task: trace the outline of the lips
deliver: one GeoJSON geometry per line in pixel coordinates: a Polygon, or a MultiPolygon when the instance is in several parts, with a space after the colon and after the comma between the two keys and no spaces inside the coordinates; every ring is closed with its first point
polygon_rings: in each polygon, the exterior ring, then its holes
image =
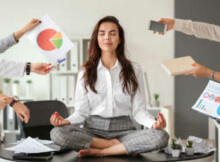
{"type": "Polygon", "coordinates": [[[113,44],[111,43],[104,43],[105,46],[109,46],[113,44]]]}

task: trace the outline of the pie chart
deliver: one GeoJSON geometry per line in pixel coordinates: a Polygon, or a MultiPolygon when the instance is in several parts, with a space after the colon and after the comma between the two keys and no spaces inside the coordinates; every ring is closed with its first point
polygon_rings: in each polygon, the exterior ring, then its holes
{"type": "Polygon", "coordinates": [[[57,30],[51,29],[48,29],[41,31],[37,37],[37,42],[40,48],[46,51],[50,51],[53,50],[58,49],[62,46],[63,38],[62,33],[60,32],[55,31],[57,30]]]}

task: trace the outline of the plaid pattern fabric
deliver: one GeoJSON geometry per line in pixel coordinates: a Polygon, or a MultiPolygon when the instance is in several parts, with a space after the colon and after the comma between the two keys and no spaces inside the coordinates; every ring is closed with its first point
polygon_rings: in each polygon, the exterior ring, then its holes
{"type": "Polygon", "coordinates": [[[137,153],[147,152],[151,151],[165,147],[168,143],[169,135],[163,130],[148,129],[142,130],[135,130],[134,126],[130,118],[128,117],[104,118],[96,116],[93,116],[87,120],[84,128],[81,128],[74,125],[70,125],[61,127],[55,127],[51,132],[51,139],[57,144],[63,146],[61,147],[70,148],[78,151],[81,149],[89,148],[93,137],[105,139],[110,140],[108,139],[118,138],[125,147],[128,154],[137,153]]]}

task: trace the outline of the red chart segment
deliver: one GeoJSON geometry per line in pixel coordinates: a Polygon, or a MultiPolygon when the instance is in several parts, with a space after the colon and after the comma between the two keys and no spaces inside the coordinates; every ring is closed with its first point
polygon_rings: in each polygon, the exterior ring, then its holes
{"type": "Polygon", "coordinates": [[[44,49],[42,50],[50,51],[56,49],[55,45],[49,40],[58,32],[56,30],[52,29],[47,29],[39,33],[38,37],[37,38],[37,42],[40,48],[44,49]]]}

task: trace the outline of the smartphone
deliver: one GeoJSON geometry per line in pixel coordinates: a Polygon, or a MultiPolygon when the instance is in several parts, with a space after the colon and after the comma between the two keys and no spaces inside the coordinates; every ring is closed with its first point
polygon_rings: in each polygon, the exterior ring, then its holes
{"type": "Polygon", "coordinates": [[[160,23],[156,21],[150,20],[149,25],[149,30],[152,30],[153,31],[165,33],[167,29],[167,25],[163,23],[160,23]]]}

